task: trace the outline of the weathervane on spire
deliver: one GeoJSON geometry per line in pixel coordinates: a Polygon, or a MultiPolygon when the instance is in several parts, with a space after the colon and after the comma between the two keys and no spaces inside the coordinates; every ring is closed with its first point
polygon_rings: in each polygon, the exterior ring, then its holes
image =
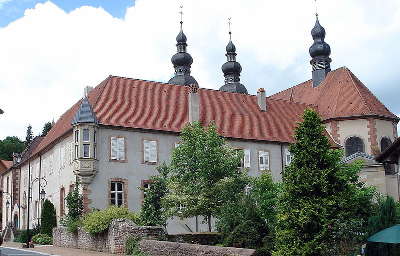
{"type": "Polygon", "coordinates": [[[182,31],[183,21],[183,5],[181,5],[180,8],[180,13],[179,11],[180,17],[180,21],[181,29],[182,31]]]}
{"type": "Polygon", "coordinates": [[[231,41],[232,32],[231,29],[231,17],[229,17],[228,20],[229,33],[229,37],[231,41]]]}
{"type": "Polygon", "coordinates": [[[317,20],[319,15],[318,12],[318,5],[317,0],[313,0],[315,1],[315,13],[317,20]]]}

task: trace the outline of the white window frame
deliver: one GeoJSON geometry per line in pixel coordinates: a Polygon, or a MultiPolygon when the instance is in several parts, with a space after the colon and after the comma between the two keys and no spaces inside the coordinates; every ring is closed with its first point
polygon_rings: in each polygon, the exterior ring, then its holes
{"type": "Polygon", "coordinates": [[[285,151],[285,166],[291,165],[290,164],[292,160],[292,156],[289,150],[289,149],[286,148],[285,151]]]}
{"type": "Polygon", "coordinates": [[[126,161],[126,144],[125,137],[122,137],[114,136],[110,138],[110,158],[111,160],[120,161],[126,161]]]}
{"type": "Polygon", "coordinates": [[[82,148],[83,158],[90,158],[90,144],[86,143],[84,143],[83,145],[82,143],[82,148]],[[87,155],[85,155],[85,147],[87,147],[87,155]]]}
{"type": "Polygon", "coordinates": [[[90,142],[90,129],[88,128],[84,128],[82,131],[82,142],[90,142]],[[87,139],[85,141],[85,135],[87,135],[87,139]],[[87,132],[86,134],[84,133],[87,132]]]}
{"type": "Polygon", "coordinates": [[[270,155],[269,151],[259,151],[258,154],[258,158],[259,170],[262,171],[270,170],[270,155]]]}
{"type": "Polygon", "coordinates": [[[124,198],[124,186],[125,186],[124,182],[118,181],[111,181],[110,186],[110,202],[109,200],[110,205],[112,205],[120,207],[125,205],[124,198]],[[121,195],[122,200],[121,201],[121,205],[118,205],[118,195],[121,195]],[[121,190],[118,190],[118,184],[121,184],[121,190]],[[111,195],[114,194],[114,203],[111,201],[113,200],[111,195]],[[113,183],[114,185],[114,191],[113,188],[113,183]]]}
{"type": "Polygon", "coordinates": [[[156,164],[158,160],[158,144],[156,140],[144,139],[143,142],[143,162],[146,163],[156,164]]]}

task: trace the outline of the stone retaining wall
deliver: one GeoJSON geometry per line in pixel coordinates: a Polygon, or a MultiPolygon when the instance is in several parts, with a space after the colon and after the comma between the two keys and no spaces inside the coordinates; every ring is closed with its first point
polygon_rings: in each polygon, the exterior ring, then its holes
{"type": "Polygon", "coordinates": [[[161,227],[148,227],[136,226],[131,220],[117,219],[110,224],[108,231],[97,235],[92,235],[80,228],[78,229],[77,233],[72,233],[68,231],[66,227],[58,227],[53,229],[53,245],[60,247],[76,248],[97,251],[108,252],[118,254],[123,254],[125,251],[125,242],[129,236],[152,239],[156,239],[165,238],[165,230],[161,227]]]}
{"type": "Polygon", "coordinates": [[[211,256],[250,256],[255,254],[255,250],[251,249],[247,249],[227,247],[208,246],[204,245],[191,244],[171,242],[151,240],[141,240],[139,243],[139,247],[141,251],[150,255],[151,256],[200,256],[204,255],[211,256]]]}

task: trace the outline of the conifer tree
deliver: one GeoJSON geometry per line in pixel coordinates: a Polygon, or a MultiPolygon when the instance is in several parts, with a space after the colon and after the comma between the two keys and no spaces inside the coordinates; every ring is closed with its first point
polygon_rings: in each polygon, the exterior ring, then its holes
{"type": "Polygon", "coordinates": [[[32,126],[30,124],[27,128],[26,134],[26,138],[25,143],[27,147],[31,142],[33,138],[32,126]]]}
{"type": "Polygon", "coordinates": [[[340,251],[344,243],[352,242],[356,243],[361,234],[365,234],[367,221],[372,209],[372,198],[374,194],[374,189],[366,187],[358,179],[358,173],[361,167],[360,163],[348,165],[342,163],[343,151],[331,149],[327,137],[323,135],[325,127],[315,110],[307,109],[303,116],[303,122],[299,124],[295,132],[295,144],[291,145],[290,149],[293,159],[290,165],[284,170],[282,191],[278,204],[278,220],[276,234],[277,238],[274,256],[282,255],[289,256],[305,256],[342,255],[340,251]]]}
{"type": "Polygon", "coordinates": [[[50,201],[46,199],[43,204],[43,208],[41,214],[41,220],[40,233],[50,235],[48,236],[52,237],[52,232],[53,228],[57,226],[56,216],[56,212],[54,206],[50,201]]]}

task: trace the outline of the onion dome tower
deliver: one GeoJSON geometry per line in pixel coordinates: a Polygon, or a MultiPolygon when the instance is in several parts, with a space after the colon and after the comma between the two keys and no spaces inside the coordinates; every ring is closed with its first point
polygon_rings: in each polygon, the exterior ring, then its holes
{"type": "Polygon", "coordinates": [[[330,48],[329,44],[324,41],[326,34],[325,29],[321,26],[319,21],[318,14],[316,14],[316,22],[314,27],[311,32],[314,42],[309,50],[310,55],[313,59],[309,62],[312,66],[312,73],[313,87],[317,87],[326,77],[331,70],[330,66],[331,60],[330,56],[331,52],[331,48],[330,48]]]}
{"type": "Polygon", "coordinates": [[[168,83],[173,84],[179,85],[183,85],[187,86],[193,84],[198,84],[196,80],[190,75],[191,71],[191,64],[193,63],[193,59],[190,54],[186,52],[187,44],[187,38],[183,31],[182,26],[183,26],[183,22],[182,18],[183,12],[181,11],[180,31],[176,38],[177,44],[176,43],[177,49],[177,53],[172,56],[171,61],[174,67],[175,71],[175,76],[170,79],[168,83]]]}
{"type": "Polygon", "coordinates": [[[222,66],[222,71],[224,75],[225,79],[225,84],[219,89],[220,91],[240,93],[244,94],[248,94],[246,87],[240,83],[240,74],[242,70],[240,63],[236,61],[236,48],[232,41],[231,37],[232,33],[230,27],[231,22],[229,18],[229,34],[230,40],[226,47],[226,53],[227,61],[222,66]]]}

